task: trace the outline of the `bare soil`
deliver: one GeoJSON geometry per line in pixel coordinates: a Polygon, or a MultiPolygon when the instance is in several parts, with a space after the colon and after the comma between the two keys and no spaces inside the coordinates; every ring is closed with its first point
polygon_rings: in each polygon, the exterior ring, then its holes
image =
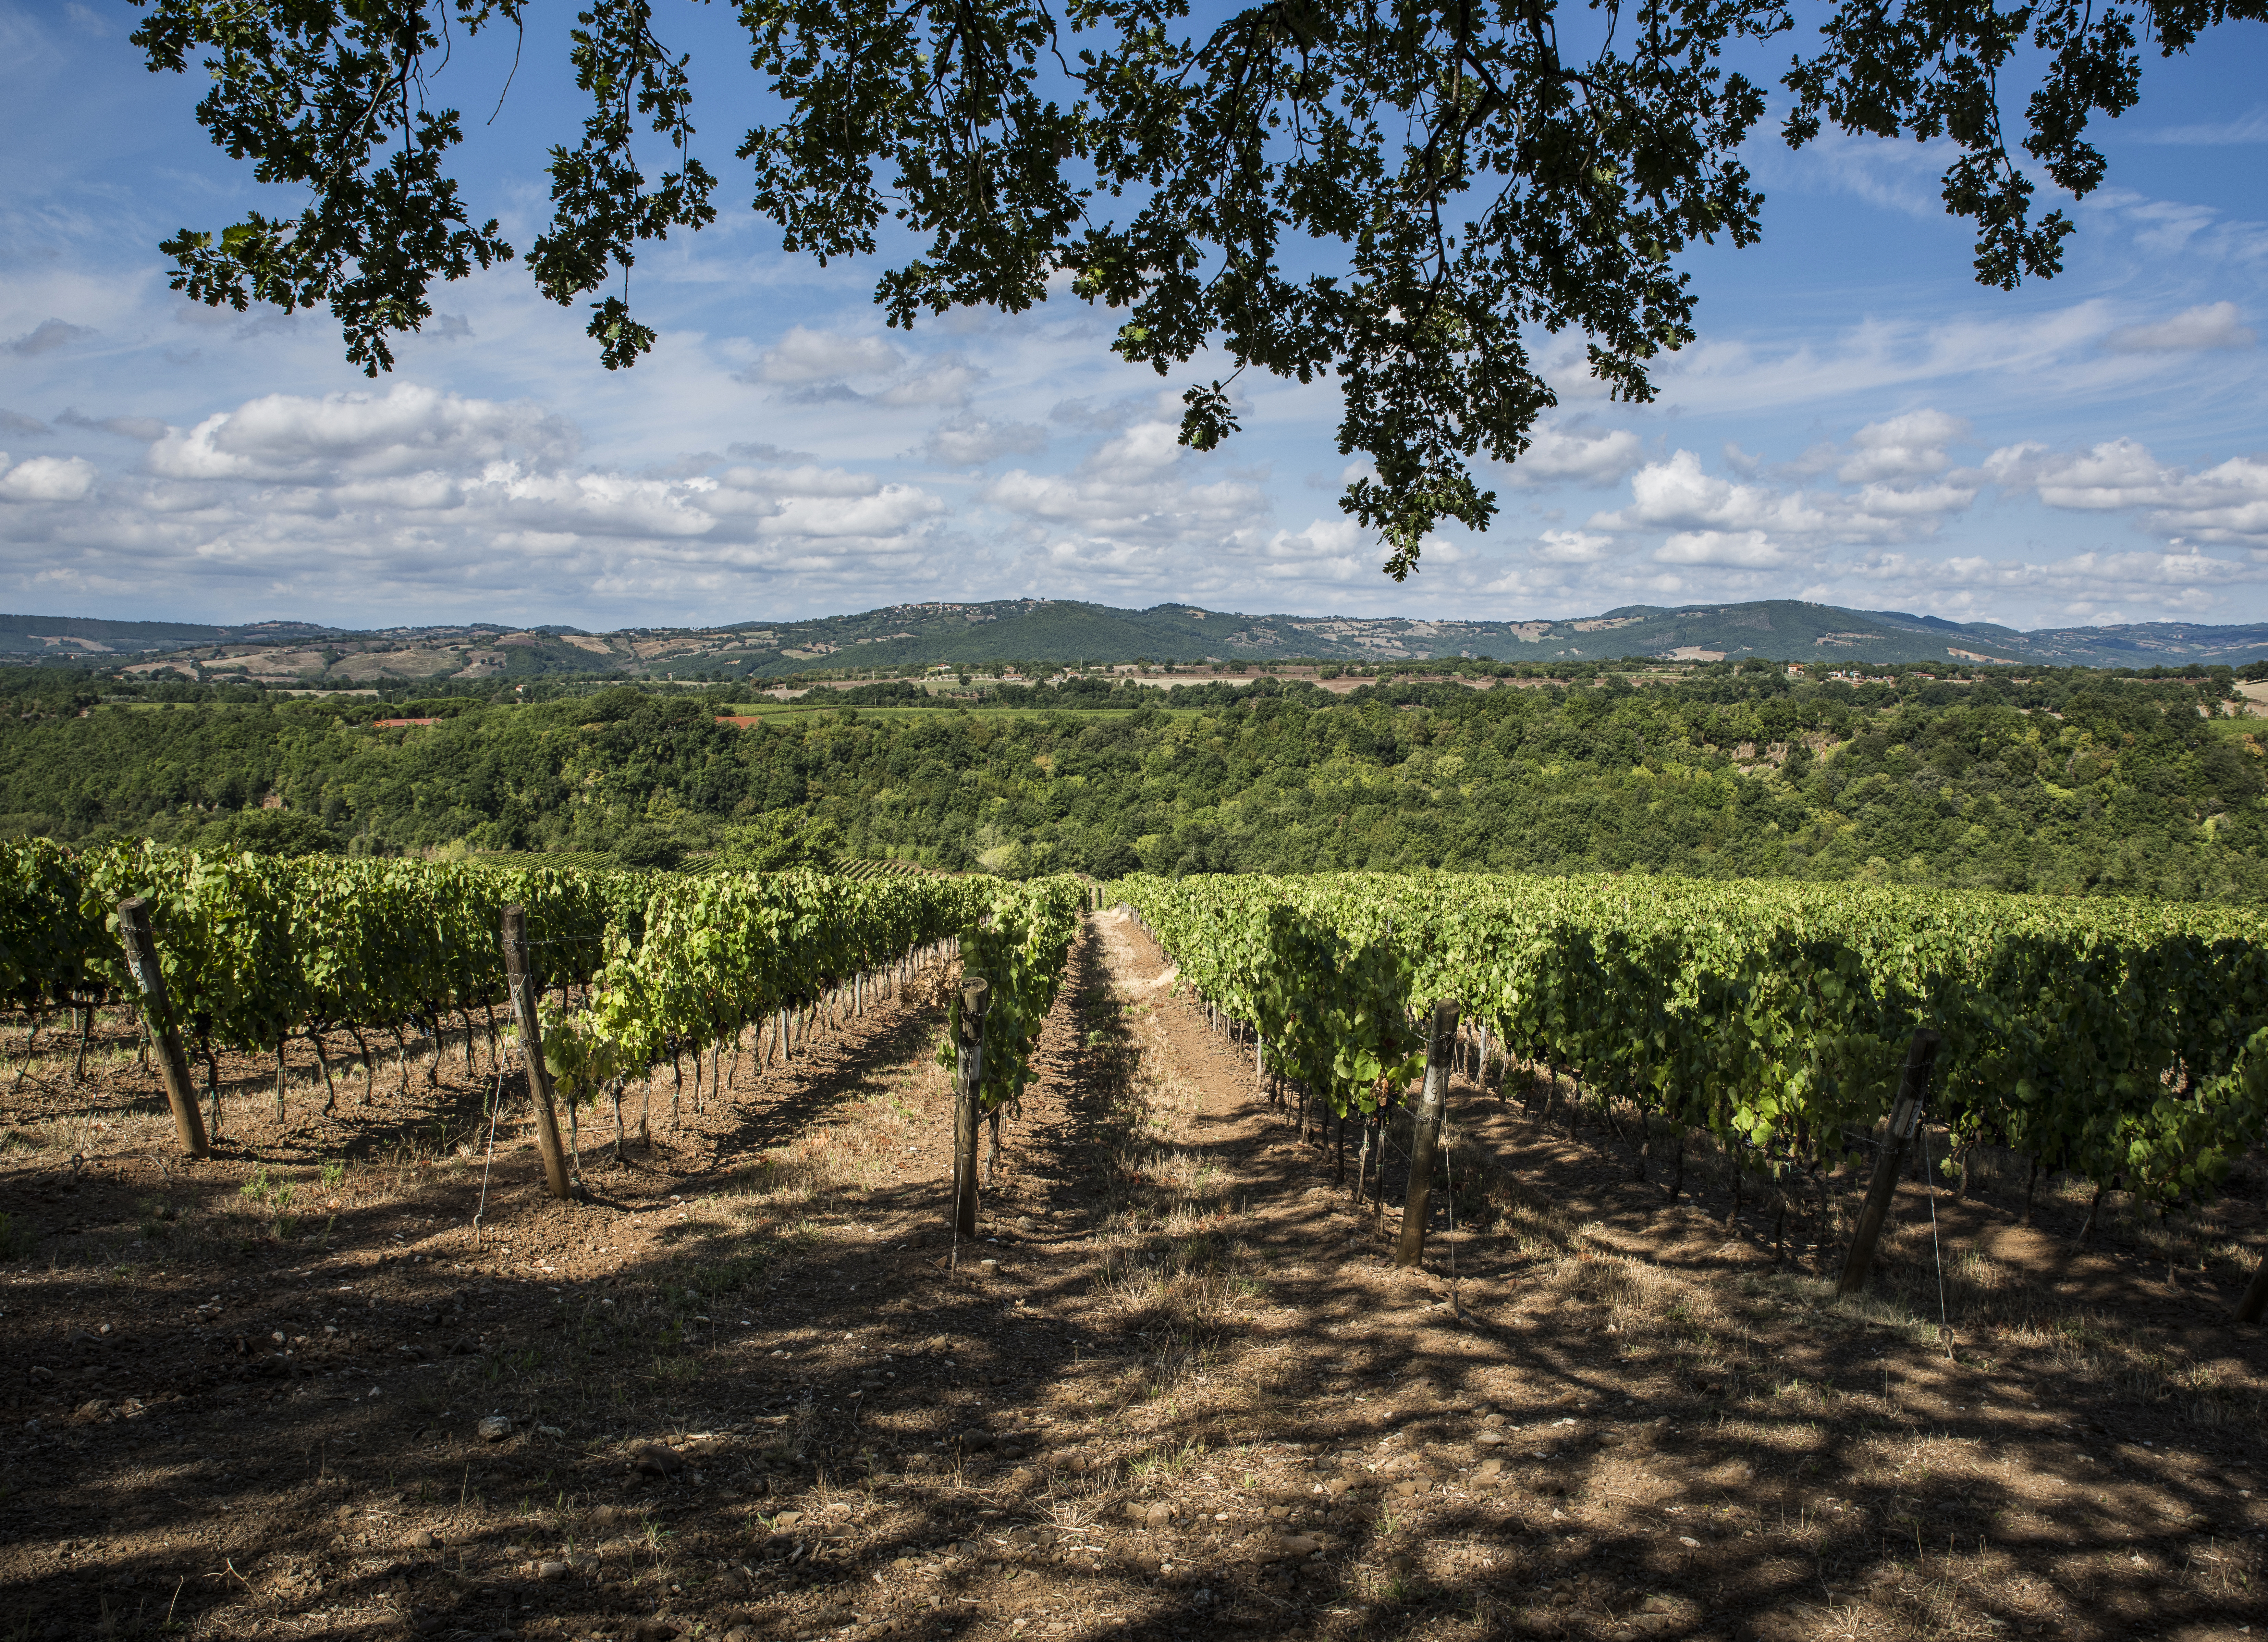
{"type": "Polygon", "coordinates": [[[1352,1170],[1255,1088],[1249,1047],[1212,1030],[1130,919],[1105,913],[1084,932],[971,1244],[947,1232],[949,1086],[935,1059],[940,968],[762,1071],[751,1041],[724,1091],[657,1079],[642,1145],[635,1094],[619,1159],[610,1112],[582,1117],[582,1202],[546,1199],[517,1076],[460,1040],[342,1077],[329,1114],[315,1068],[297,1062],[280,1123],[271,1062],[224,1060],[225,1142],[213,1160],[187,1164],[122,1022],[101,1022],[79,1083],[68,1052],[31,1057],[0,1146],[0,1639],[156,1634],[593,1638],[1827,1637],[2235,1638],[2264,1624],[2264,1342],[2218,1322],[2262,1235],[2257,1169],[2205,1219],[2162,1226],[2109,1203],[2080,1247],[2086,1193],[2047,1181],[2022,1225],[2026,1174],[1980,1157],[1965,1195],[1904,1186],[1869,1294],[1836,1305],[1816,1204],[1733,1199],[1719,1160],[1641,1155],[1630,1118],[1586,1114],[1542,1075],[1455,1083],[1443,1219],[1418,1271],[1392,1266],[1406,1136],[1388,1140],[1383,1211],[1350,1205],[1352,1170]]]}

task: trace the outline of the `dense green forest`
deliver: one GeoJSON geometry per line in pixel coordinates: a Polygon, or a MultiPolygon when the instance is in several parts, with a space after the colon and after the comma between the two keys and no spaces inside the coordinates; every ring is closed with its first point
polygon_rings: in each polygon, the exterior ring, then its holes
{"type": "Polygon", "coordinates": [[[1652,683],[1380,684],[1336,696],[1304,681],[1198,686],[1172,694],[1098,681],[999,691],[984,707],[909,705],[910,687],[870,685],[831,711],[771,711],[754,727],[718,721],[730,696],[615,688],[530,703],[458,698],[428,703],[433,725],[388,729],[371,721],[401,705],[214,693],[176,703],[108,703],[43,685],[8,700],[0,728],[0,831],[83,840],[133,833],[182,843],[294,850],[604,850],[638,865],[665,865],[701,850],[761,859],[813,847],[1015,873],[1068,868],[1100,873],[1416,867],[1773,875],[2223,900],[2268,900],[2268,762],[2221,670],[2205,679],[2117,677],[2073,669],[2026,679],[1823,681],[1750,661],[1652,683]]]}

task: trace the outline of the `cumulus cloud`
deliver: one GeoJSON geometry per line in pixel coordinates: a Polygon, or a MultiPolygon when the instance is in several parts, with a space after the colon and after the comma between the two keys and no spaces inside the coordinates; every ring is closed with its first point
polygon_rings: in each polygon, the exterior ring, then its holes
{"type": "Polygon", "coordinates": [[[1837,468],[1837,477],[1850,483],[1926,476],[1942,472],[1951,462],[1946,446],[1970,437],[1970,426],[1963,419],[1933,409],[1921,409],[1862,427],[1852,439],[1849,454],[1837,468]]]}
{"type": "MultiPolygon", "coordinates": [[[[34,457],[16,465],[0,475],[0,500],[14,503],[74,503],[91,493],[98,475],[93,465],[79,458],[34,457]]],[[[6,454],[0,452],[0,465],[7,461],[6,454]]]]}
{"type": "Polygon", "coordinates": [[[1764,486],[1734,482],[1705,473],[1696,453],[1681,448],[1666,461],[1648,463],[1631,478],[1632,503],[1628,508],[1594,515],[1592,527],[1616,532],[1646,528],[1748,530],[1761,529],[1808,535],[1822,534],[1833,527],[1834,519],[1799,492],[1778,492],[1764,486]]]}
{"type": "Polygon", "coordinates": [[[2119,328],[2106,335],[2102,345],[2111,351],[2140,353],[2221,350],[2250,349],[2257,341],[2256,333],[2242,322],[2242,316],[2235,302],[2224,301],[2193,307],[2161,322],[2119,328]]]}
{"type": "Polygon", "coordinates": [[[67,322],[60,319],[49,318],[31,330],[0,345],[0,350],[18,357],[34,357],[59,350],[77,342],[92,338],[97,334],[92,328],[67,322]]]}
{"type": "Polygon", "coordinates": [[[1653,561],[1660,563],[1717,566],[1751,570],[1779,568],[1793,562],[1789,551],[1771,540],[1763,530],[1738,531],[1702,530],[1673,533],[1653,554],[1653,561]]]}
{"type": "Polygon", "coordinates": [[[1048,431],[1038,424],[992,420],[965,413],[946,419],[932,431],[921,447],[924,454],[933,462],[954,467],[977,467],[1009,453],[1036,453],[1047,449],[1048,431]]]}
{"type": "MultiPolygon", "coordinates": [[[[1934,409],[1920,409],[1864,425],[1846,442],[1817,445],[1785,473],[1832,476],[1838,485],[1784,488],[1761,479],[1762,461],[1728,445],[1738,479],[1709,473],[1695,453],[1680,448],[1665,460],[1647,462],[1631,476],[1629,505],[1593,514],[1583,531],[1547,533],[1533,556],[1544,563],[1599,564],[1609,556],[1608,542],[1634,537],[1632,550],[1654,537],[1648,563],[1746,573],[1811,568],[1837,548],[1897,543],[1931,535],[1975,501],[1982,475],[1952,471],[1948,446],[1970,435],[1964,421],[1934,409]]],[[[1621,592],[1638,591],[1631,572],[1623,571],[1621,592]]],[[[1752,581],[1742,585],[1745,597],[1756,590],[1752,581]]]]}
{"type": "Polygon", "coordinates": [[[1643,456],[1639,436],[1625,429],[1594,429],[1583,424],[1545,422],[1534,429],[1529,447],[1511,467],[1510,478],[1514,484],[1531,484],[1571,480],[1595,485],[1616,483],[1638,467],[1643,456]]]}
{"type": "Polygon", "coordinates": [[[1270,532],[1269,494],[1253,477],[1228,474],[1219,459],[1193,453],[1178,443],[1177,402],[1168,395],[1152,395],[1150,415],[1098,443],[1074,470],[1048,475],[1017,467],[986,484],[979,499],[1014,521],[1034,571],[1053,578],[1082,578],[1118,591],[1138,587],[1195,597],[1234,585],[1240,575],[1333,577],[1331,561],[1345,556],[1341,526],[1319,521],[1306,533],[1270,532]]]}
{"type": "Polygon", "coordinates": [[[1536,559],[1556,563],[1574,564],[1597,563],[1605,558],[1615,544],[1612,535],[1594,532],[1554,529],[1543,532],[1530,551],[1536,559]]]}
{"type": "Polygon", "coordinates": [[[1966,619],[1995,619],[1992,607],[2012,597],[2069,622],[2122,621],[2122,607],[2138,606],[2163,616],[2225,621],[2226,600],[2233,590],[2268,580],[2268,566],[2214,556],[2191,547],[2162,550],[2081,552],[2051,560],[1961,555],[1940,560],[1886,552],[1847,570],[1852,580],[1881,589],[1872,596],[1896,598],[1904,607],[1925,608],[1966,619]]]}
{"type": "Polygon", "coordinates": [[[335,607],[344,588],[363,598],[381,585],[394,606],[475,589],[485,604],[525,598],[531,587],[610,601],[681,593],[705,605],[743,586],[747,576],[792,577],[807,585],[923,584],[936,574],[933,539],[946,519],[943,504],[917,486],[810,461],[630,473],[579,460],[576,430],[533,407],[447,394],[402,383],[383,395],[267,396],[165,434],[144,458],[144,476],[98,485],[98,469],[82,458],[33,458],[0,473],[0,501],[49,506],[0,512],[0,569],[76,589],[151,593],[171,580],[256,578],[267,595],[335,607]]]}
{"type": "Polygon", "coordinates": [[[966,403],[972,387],[983,377],[984,372],[954,355],[939,357],[887,387],[874,396],[879,403],[894,407],[955,406],[966,403]]]}
{"type": "Polygon", "coordinates": [[[2006,488],[2029,488],[2048,506],[2079,512],[2136,513],[2154,528],[2208,542],[2236,543],[2268,550],[2268,457],[2237,457],[2198,472],[2159,461],[2145,445],[2122,438],[2077,453],[2054,453],[2034,442],[2005,447],[1989,456],[1984,469],[2006,488]]]}
{"type": "Polygon", "coordinates": [[[287,394],[268,395],[206,418],[188,431],[169,430],[151,448],[146,460],[151,473],[172,479],[309,479],[350,475],[363,476],[431,471],[467,474],[515,454],[556,461],[571,454],[578,440],[568,424],[531,405],[475,399],[401,382],[382,395],[337,393],[319,400],[287,394]]]}
{"type": "Polygon", "coordinates": [[[850,335],[795,325],[740,377],[745,381],[782,385],[808,384],[861,375],[877,375],[896,371],[903,363],[903,357],[886,342],[875,337],[850,335]]]}

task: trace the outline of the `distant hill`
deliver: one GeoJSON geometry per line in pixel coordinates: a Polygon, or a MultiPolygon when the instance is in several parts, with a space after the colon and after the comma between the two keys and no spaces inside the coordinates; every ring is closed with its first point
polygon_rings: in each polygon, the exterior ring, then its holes
{"type": "Polygon", "coordinates": [[[245,640],[269,642],[316,636],[331,630],[299,622],[267,622],[231,628],[187,623],[11,615],[0,615],[0,659],[15,659],[33,655],[137,653],[150,651],[245,640]]]}
{"type": "Polygon", "coordinates": [[[0,615],[0,659],[149,674],[172,670],[210,681],[235,678],[282,685],[603,674],[760,679],[843,668],[893,670],[1010,660],[1049,664],[1290,659],[1393,662],[1462,657],[1524,661],[1656,658],[2132,666],[2242,663],[2268,657],[2268,624],[2151,623],[2030,631],[1893,612],[1867,612],[1792,600],[1624,607],[1586,618],[1517,622],[1246,615],[1175,603],[1134,610],[1069,600],[908,603],[845,615],[698,629],[627,629],[599,635],[553,625],[519,630],[490,623],[354,632],[284,621],[230,627],[0,615]]]}

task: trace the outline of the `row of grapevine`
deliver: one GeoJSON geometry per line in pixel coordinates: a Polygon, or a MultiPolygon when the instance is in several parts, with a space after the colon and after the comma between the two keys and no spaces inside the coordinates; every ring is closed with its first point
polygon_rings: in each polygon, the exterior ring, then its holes
{"type": "Polygon", "coordinates": [[[769,876],[675,878],[656,890],[646,908],[647,939],[638,946],[615,940],[579,1010],[548,1009],[543,1024],[546,1062],[572,1099],[650,1066],[680,1045],[705,1049],[736,1042],[750,1026],[762,1027],[847,987],[856,991],[917,950],[950,939],[957,948],[966,974],[987,978],[994,998],[986,1023],[986,1107],[1014,1100],[1028,1081],[1030,1052],[1061,983],[1083,896],[1075,881],[1057,878],[1027,884],[916,874],[855,880],[795,870],[769,876]]]}
{"type": "Polygon", "coordinates": [[[995,1071],[1002,1100],[1021,1089],[1030,1043],[1058,984],[1080,894],[1069,880],[1020,886],[907,872],[857,881],[810,871],[699,876],[519,866],[197,853],[131,840],[79,852],[40,839],[0,846],[0,1002],[33,1009],[93,1003],[130,993],[114,909],[125,896],[146,897],[167,994],[192,1053],[208,1059],[220,1049],[270,1052],[295,1036],[430,1022],[508,1001],[498,925],[505,905],[523,906],[540,984],[582,983],[587,1004],[571,1017],[556,1008],[547,1058],[583,1087],[638,1071],[687,1046],[716,1044],[784,1010],[800,1008],[927,944],[961,937],[998,990],[995,1071]]]}
{"type": "MultiPolygon", "coordinates": [[[[961,935],[961,950],[964,975],[985,978],[990,987],[990,1005],[984,1020],[985,1050],[977,1099],[981,1109],[991,1112],[1017,1101],[1031,1079],[1031,1058],[1043,1022],[1059,991],[1085,899],[1084,890],[1073,878],[1055,877],[1018,884],[992,884],[985,912],[961,935]]],[[[949,1030],[939,1050],[940,1064],[954,1064],[953,1043],[960,1033],[962,1002],[957,993],[950,1003],[949,1030]]]]}
{"type": "Polygon", "coordinates": [[[644,909],[645,938],[641,943],[610,936],[606,961],[593,976],[584,1008],[548,1012],[543,1027],[547,1062],[572,1098],[640,1071],[682,1045],[705,1047],[738,1041],[743,1031],[874,975],[918,949],[961,935],[982,909],[983,891],[976,882],[914,875],[858,882],[799,869],[775,874],[672,876],[655,886],[644,909]]]}
{"type": "Polygon", "coordinates": [[[129,896],[146,897],[172,1007],[195,1049],[271,1049],[297,1035],[439,1020],[503,1000],[505,983],[497,931],[504,906],[523,904],[548,982],[585,981],[601,964],[610,928],[638,940],[653,878],[646,874],[204,853],[128,841],[77,852],[40,839],[0,847],[0,1001],[33,1009],[124,997],[131,989],[115,931],[117,902],[129,896]]]}
{"type": "Polygon", "coordinates": [[[1423,1050],[1411,1000],[1451,996],[1509,1052],[1572,1072],[1595,1092],[1627,1098],[1651,1114],[1786,1160],[1830,1157],[1887,1111],[1907,1038],[1924,1026],[1941,1033],[1940,1116],[1962,1140],[1989,1140],[2161,1202],[2208,1193],[2268,1117],[2268,1079],[2235,1075],[2242,1054],[2268,1024],[2268,943],[2254,914],[2154,904],[1769,882],[1727,883],[1652,879],[1351,874],[1304,878],[1132,879],[1116,885],[1210,1003],[1258,1030],[1269,1064],[1341,1112],[1373,1110],[1413,1077],[1423,1050]]]}
{"type": "Polygon", "coordinates": [[[574,1189],[550,1098],[554,1086],[567,1097],[571,1142],[579,1106],[611,1086],[620,1148],[623,1081],[692,1049],[697,1108],[703,1051],[715,1057],[711,1088],[724,1086],[723,1049],[770,1024],[776,1054],[830,1012],[861,1007],[924,952],[957,947],[967,975],[990,983],[983,1085],[968,1096],[996,1115],[1025,1089],[1040,1029],[1058,992],[1087,892],[1070,878],[1018,884],[907,872],[853,879],[812,871],[688,875],[203,855],[129,843],[77,854],[40,841],[0,850],[0,998],[25,1006],[90,1003],[131,990],[126,944],[161,976],[171,1024],[156,1037],[184,1146],[201,1156],[205,1146],[175,1026],[205,1060],[216,1127],[221,1118],[215,1046],[275,1050],[281,1119],[285,1045],[295,1034],[311,1039],[328,1084],[321,1033],[423,1020],[439,1035],[441,1010],[459,1011],[471,1039],[470,1009],[507,1001],[534,1049],[531,1094],[550,1190],[563,1197],[574,1189]],[[512,995],[523,977],[559,998],[512,995]],[[584,983],[582,1006],[571,1009],[565,982],[584,983]]]}

